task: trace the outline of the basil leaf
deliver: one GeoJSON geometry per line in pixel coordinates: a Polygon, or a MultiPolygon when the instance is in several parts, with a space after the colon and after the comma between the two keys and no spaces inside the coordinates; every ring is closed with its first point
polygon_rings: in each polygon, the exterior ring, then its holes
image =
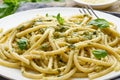
{"type": "Polygon", "coordinates": [[[107,51],[103,50],[93,50],[92,52],[94,56],[98,59],[99,59],[103,58],[107,56],[107,51]]]}
{"type": "Polygon", "coordinates": [[[27,47],[27,40],[24,38],[23,38],[18,41],[17,42],[18,47],[22,50],[26,49],[27,47]]]}
{"type": "Polygon", "coordinates": [[[18,0],[3,0],[3,3],[8,3],[11,4],[9,3],[16,5],[18,5],[18,0]]]}
{"type": "MultiPolygon", "coordinates": [[[[22,3],[25,3],[25,2],[50,2],[51,0],[3,0],[3,4],[0,4],[0,18],[2,18],[11,14],[13,14],[16,11],[20,4],[22,3]]],[[[64,19],[60,17],[60,14],[58,15],[57,19],[60,24],[63,24],[64,21],[64,19]]],[[[56,1],[59,1],[59,0],[56,0],[56,1]]],[[[61,1],[61,0],[60,1],[61,1]]],[[[63,0],[64,1],[64,0],[63,0]]]]}
{"type": "Polygon", "coordinates": [[[103,29],[101,28],[105,28],[109,27],[109,22],[104,19],[101,19],[99,18],[97,19],[92,20],[87,24],[92,25],[93,25],[97,27],[103,29]]]}
{"type": "Polygon", "coordinates": [[[56,1],[61,1],[59,0],[53,0],[56,1]]]}
{"type": "Polygon", "coordinates": [[[11,4],[7,4],[3,3],[5,4],[0,4],[0,18],[4,17],[11,14],[15,12],[18,6],[16,5],[11,4]]]}
{"type": "Polygon", "coordinates": [[[59,23],[59,24],[63,25],[64,23],[64,19],[60,16],[60,12],[58,15],[57,13],[57,20],[59,23]]]}
{"type": "Polygon", "coordinates": [[[0,18],[4,17],[11,14],[15,12],[18,7],[18,0],[3,0],[3,4],[0,4],[0,18]]]}
{"type": "Polygon", "coordinates": [[[9,6],[6,4],[0,4],[0,18],[4,17],[4,14],[6,10],[9,6]]]}

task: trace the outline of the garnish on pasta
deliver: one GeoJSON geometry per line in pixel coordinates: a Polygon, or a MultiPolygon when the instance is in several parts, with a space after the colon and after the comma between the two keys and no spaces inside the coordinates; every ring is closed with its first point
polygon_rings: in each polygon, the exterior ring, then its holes
{"type": "Polygon", "coordinates": [[[89,23],[91,25],[93,25],[97,27],[103,29],[101,28],[105,28],[109,27],[109,22],[107,20],[98,18],[98,19],[91,20],[89,23]]]}

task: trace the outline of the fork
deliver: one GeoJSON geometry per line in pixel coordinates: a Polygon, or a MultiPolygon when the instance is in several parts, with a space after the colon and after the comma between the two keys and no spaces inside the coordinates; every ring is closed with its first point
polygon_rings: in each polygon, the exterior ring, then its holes
{"type": "Polygon", "coordinates": [[[88,14],[92,16],[92,15],[96,17],[97,18],[99,18],[90,5],[86,5],[84,6],[80,9],[79,10],[80,13],[84,14],[88,14]]]}

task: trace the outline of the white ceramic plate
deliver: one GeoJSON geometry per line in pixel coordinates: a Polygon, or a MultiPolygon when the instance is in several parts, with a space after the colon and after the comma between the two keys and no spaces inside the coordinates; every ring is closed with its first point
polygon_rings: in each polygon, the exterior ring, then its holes
{"type": "MultiPolygon", "coordinates": [[[[5,30],[9,29],[10,28],[14,27],[21,23],[31,19],[35,17],[35,16],[39,14],[41,15],[45,15],[47,13],[50,15],[55,15],[59,13],[63,16],[69,16],[77,14],[79,14],[79,8],[63,8],[58,7],[54,8],[46,8],[40,9],[30,10],[22,12],[17,13],[6,17],[1,19],[0,20],[0,29],[1,27],[5,30]]],[[[28,80],[27,78],[23,77],[20,71],[20,70],[9,68],[2,66],[0,66],[0,75],[1,75],[17,80],[28,80]]],[[[120,31],[120,18],[113,16],[112,15],[97,11],[95,12],[97,13],[99,17],[104,18],[109,21],[113,22],[117,27],[118,25],[117,30],[120,31]]],[[[102,77],[95,79],[96,80],[103,80],[107,79],[120,75],[120,72],[112,72],[102,77]]],[[[86,78],[82,78],[78,79],[79,78],[73,80],[89,80],[86,78]]]]}
{"type": "MultiPolygon", "coordinates": [[[[81,0],[72,0],[75,2],[80,6],[87,5],[89,5],[95,9],[103,9],[107,8],[111,6],[116,2],[119,0],[107,0],[106,2],[102,3],[98,3],[94,4],[85,2],[81,0]]],[[[94,1],[95,0],[93,0],[93,1],[94,1]]]]}

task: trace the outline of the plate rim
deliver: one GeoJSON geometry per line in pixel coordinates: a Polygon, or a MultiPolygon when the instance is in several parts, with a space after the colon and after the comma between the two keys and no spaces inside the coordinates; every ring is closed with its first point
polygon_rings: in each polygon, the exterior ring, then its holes
{"type": "MultiPolygon", "coordinates": [[[[49,7],[47,8],[35,9],[23,11],[10,15],[6,17],[0,19],[0,22],[5,19],[12,17],[15,15],[20,15],[18,14],[26,13],[32,11],[33,12],[34,11],[47,9],[58,9],[58,8],[63,10],[64,9],[75,9],[73,10],[77,9],[77,10],[82,8],[67,7],[49,7]]],[[[95,10],[97,12],[103,13],[114,17],[120,19],[120,18],[115,16],[111,14],[106,13],[101,11],[95,10]]],[[[0,75],[2,75],[1,72],[0,75]]],[[[7,77],[6,75],[5,77],[7,77]]],[[[18,25],[19,25],[19,24],[18,23],[18,25]]],[[[1,66],[1,65],[0,64],[0,66],[1,66]]],[[[120,74],[120,73],[119,72],[119,74],[120,74]]],[[[4,75],[3,76],[4,78],[4,75]]]]}

